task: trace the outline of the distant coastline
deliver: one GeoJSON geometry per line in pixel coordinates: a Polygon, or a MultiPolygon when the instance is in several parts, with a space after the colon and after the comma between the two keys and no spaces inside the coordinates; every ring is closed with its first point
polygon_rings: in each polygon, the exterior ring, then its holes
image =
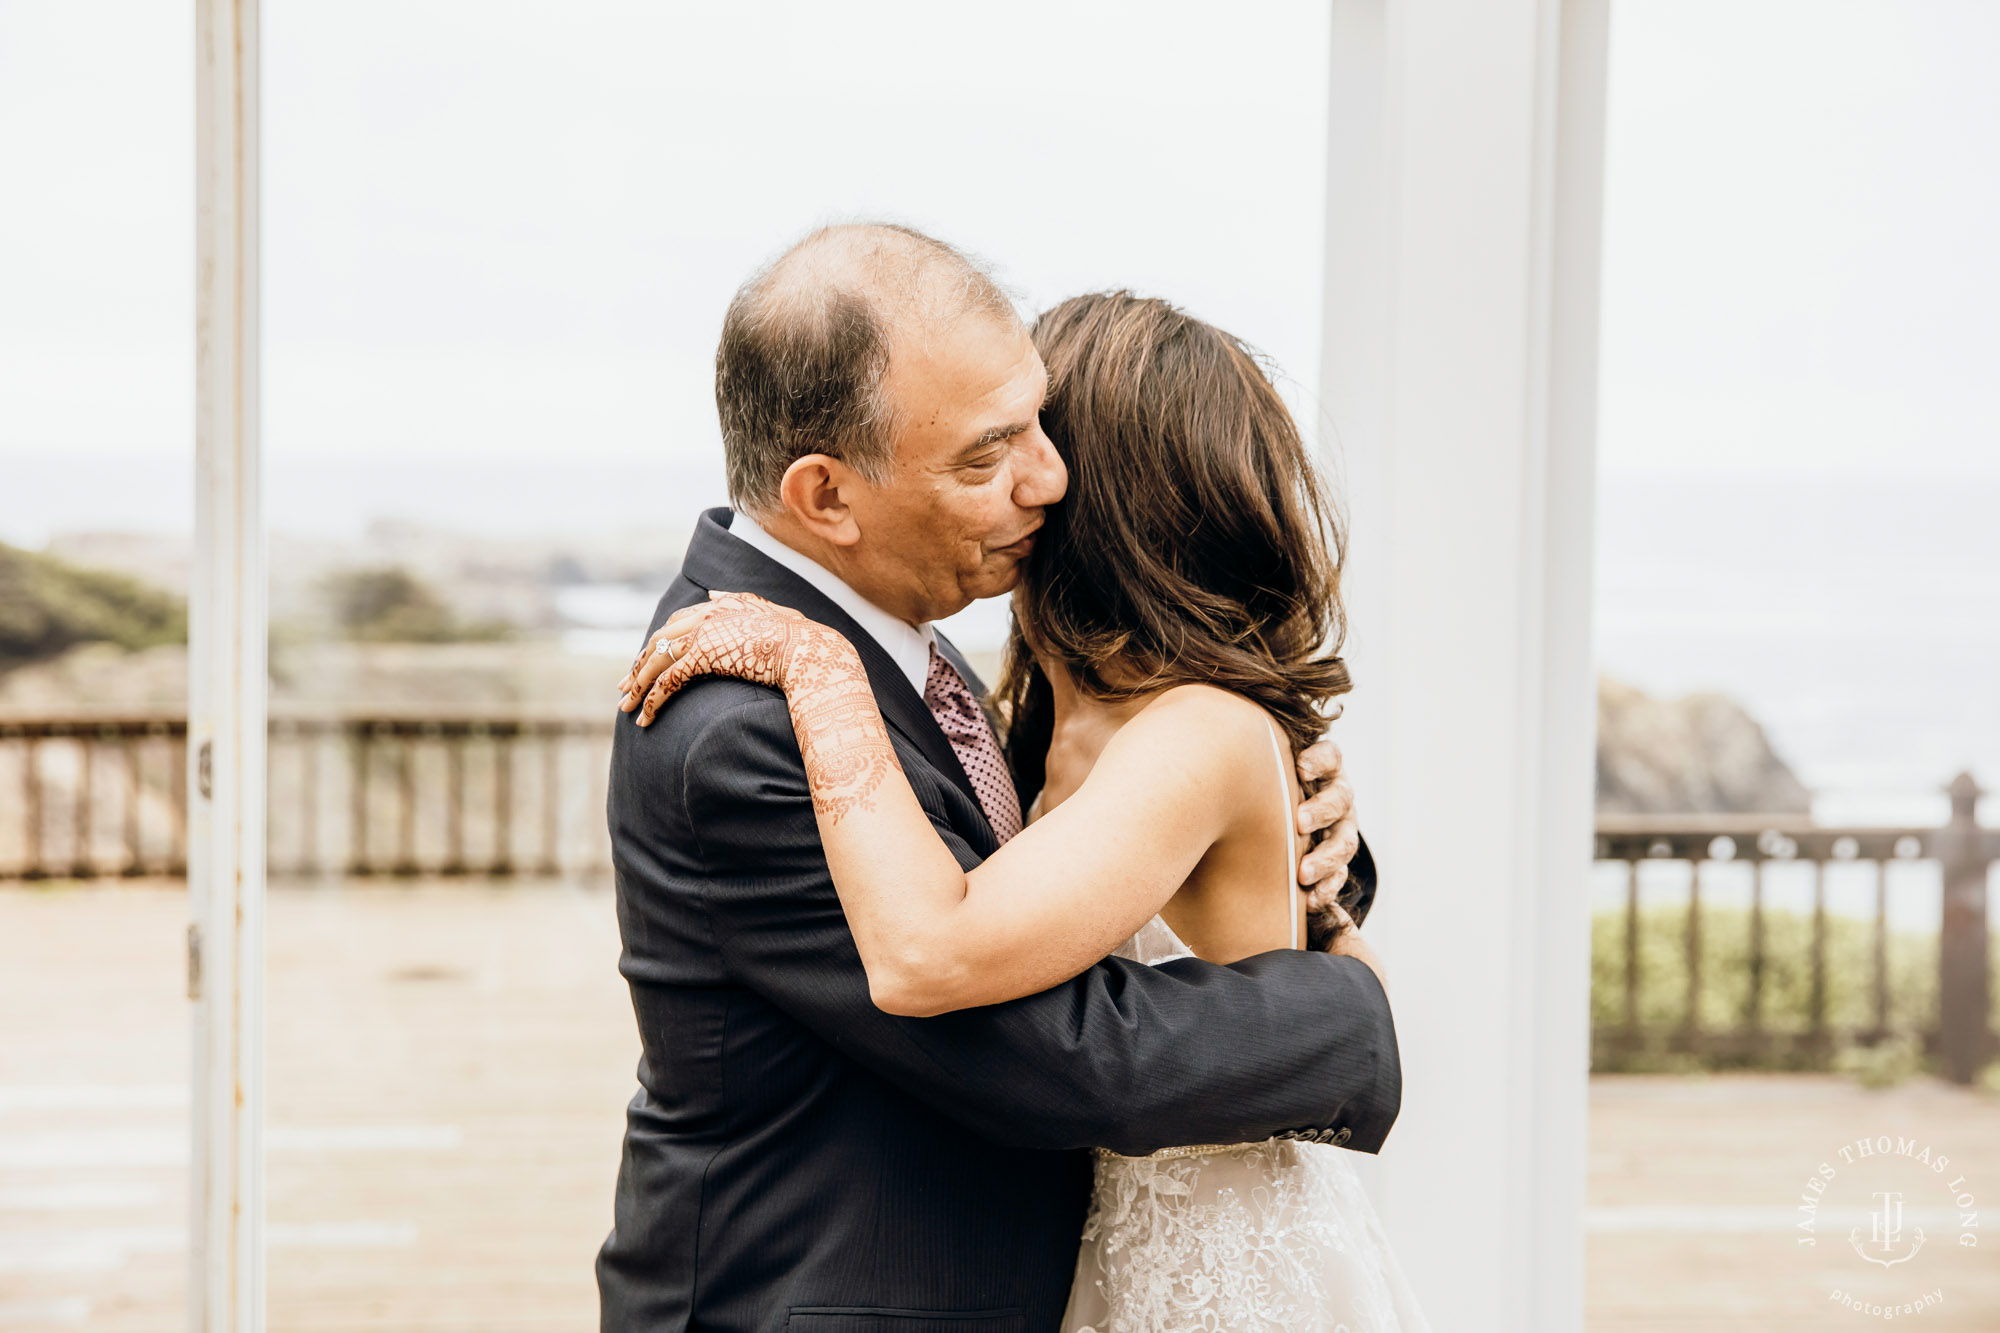
{"type": "MultiPolygon", "coordinates": [[[[1896,474],[1636,473],[1607,468],[1599,489],[1596,633],[1599,668],[1662,698],[1715,689],[1739,701],[1764,725],[1776,750],[1815,794],[1815,814],[1830,822],[1932,823],[1945,815],[1939,786],[1963,768],[1995,788],[2000,781],[2000,477],[1936,478],[1896,474]]],[[[269,458],[265,493],[271,529],[300,539],[364,542],[371,520],[390,516],[469,537],[604,542],[608,534],[686,532],[701,509],[724,502],[720,467],[663,445],[657,456],[609,457],[552,448],[548,456],[358,456],[349,460],[269,458]]],[[[58,532],[187,532],[192,522],[188,463],[169,455],[0,450],[0,539],[34,549],[58,532]]],[[[599,652],[639,630],[601,618],[613,606],[635,617],[648,592],[634,587],[622,600],[606,593],[573,642],[599,652]]],[[[996,654],[1006,623],[1002,608],[978,606],[948,629],[973,653],[996,654]]]]}

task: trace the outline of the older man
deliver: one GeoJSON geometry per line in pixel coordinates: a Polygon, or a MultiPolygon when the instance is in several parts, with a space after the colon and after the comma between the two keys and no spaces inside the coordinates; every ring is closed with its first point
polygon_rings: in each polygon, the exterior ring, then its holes
{"type": "MultiPolygon", "coordinates": [[[[1381,987],[1357,957],[1280,951],[1224,968],[1190,960],[1162,970],[1110,958],[1061,987],[1012,1003],[925,1019],[894,1018],[875,1007],[823,857],[803,765],[782,696],[733,679],[702,679],[673,698],[647,730],[621,719],[614,747],[609,806],[624,957],[645,1054],[628,1120],[613,1230],[597,1261],[605,1330],[777,1330],[1005,1333],[1058,1327],[1073,1272],[1095,1144],[1134,1154],[1173,1144],[1253,1141],[1284,1133],[1375,1150],[1399,1108],[1401,1069],[1381,987]]],[[[1021,807],[975,699],[980,683],[930,622],[1011,588],[1046,508],[1064,494],[1065,469],[1037,422],[1047,376],[1009,301],[979,269],[949,247],[903,228],[843,226],[811,235],[740,290],[726,317],[716,369],[733,509],[706,513],[654,622],[718,589],[757,593],[841,630],[860,652],[904,771],[934,825],[968,869],[1021,827],[1021,807]]]]}

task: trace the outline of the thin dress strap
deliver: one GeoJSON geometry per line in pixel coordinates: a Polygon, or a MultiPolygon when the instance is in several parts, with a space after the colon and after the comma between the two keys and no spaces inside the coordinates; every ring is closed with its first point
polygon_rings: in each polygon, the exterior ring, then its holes
{"type": "Polygon", "coordinates": [[[1295,819],[1291,797],[1291,789],[1285,749],[1276,723],[1266,715],[1270,725],[1274,756],[1276,761],[1286,830],[1284,842],[1287,857],[1284,876],[1285,888],[1284,900],[1287,914],[1290,948],[1296,950],[1300,947],[1299,932],[1299,917],[1294,899],[1297,870],[1297,855],[1295,841],[1295,819]]]}

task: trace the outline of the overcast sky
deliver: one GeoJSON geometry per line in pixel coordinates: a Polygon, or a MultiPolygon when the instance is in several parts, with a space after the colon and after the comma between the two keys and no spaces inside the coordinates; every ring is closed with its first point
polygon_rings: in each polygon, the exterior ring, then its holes
{"type": "MultiPolygon", "coordinates": [[[[1326,24],[1323,3],[1017,3],[1005,12],[935,4],[267,3],[265,7],[267,439],[274,469],[497,458],[552,469],[625,459],[699,487],[714,465],[709,356],[726,296],[753,265],[817,219],[885,214],[925,225],[992,258],[1032,308],[1077,291],[1122,284],[1171,297],[1247,337],[1308,382],[1317,356],[1326,24]]],[[[2000,6],[1976,0],[1619,0],[1614,7],[1602,437],[1606,469],[1911,469],[2000,474],[2000,171],[1995,171],[2000,6]]],[[[185,4],[0,2],[0,451],[187,456],[191,428],[191,37],[185,4]]]]}
{"type": "Polygon", "coordinates": [[[1608,465],[1803,469],[1892,467],[2000,473],[2000,145],[2000,5],[1980,0],[1614,0],[1603,368],[1602,448],[1608,465]]]}
{"type": "MultiPolygon", "coordinates": [[[[1327,28],[1322,0],[1021,1],[1004,9],[924,3],[523,4],[265,0],[266,509],[274,530],[357,537],[377,515],[486,534],[640,534],[668,542],[721,493],[711,391],[712,346],[728,294],[752,267],[816,221],[854,215],[902,218],[987,254],[1032,310],[1074,292],[1123,285],[1173,298],[1267,350],[1309,416],[1318,348],[1327,28]]],[[[1851,818],[1935,818],[1935,785],[1960,766],[2000,774],[2000,308],[2000,4],[1988,0],[1614,0],[1602,363],[1596,636],[1602,669],[1662,694],[1718,687],[1745,701],[1816,788],[1894,787],[1920,804],[1845,808],[1851,818]]],[[[186,0],[0,0],[0,540],[36,545],[67,529],[188,530],[192,426],[192,41],[186,0]]]]}

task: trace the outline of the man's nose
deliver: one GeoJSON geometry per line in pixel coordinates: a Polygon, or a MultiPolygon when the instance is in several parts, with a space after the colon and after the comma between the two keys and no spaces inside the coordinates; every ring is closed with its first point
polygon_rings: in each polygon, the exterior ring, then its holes
{"type": "Polygon", "coordinates": [[[1066,492],[1068,479],[1065,465],[1049,439],[1038,424],[1030,432],[1031,438],[1025,441],[1014,490],[1014,500],[1021,508],[1043,508],[1059,502],[1066,492]]]}

